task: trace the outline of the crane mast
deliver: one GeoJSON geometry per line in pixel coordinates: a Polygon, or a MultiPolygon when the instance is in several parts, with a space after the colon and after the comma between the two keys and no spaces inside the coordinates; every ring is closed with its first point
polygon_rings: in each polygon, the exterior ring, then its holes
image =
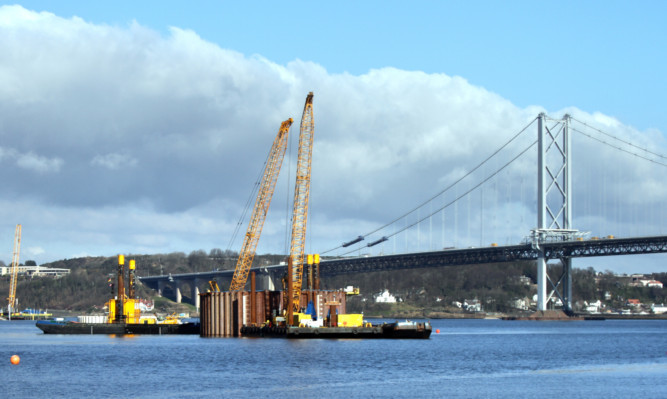
{"type": "Polygon", "coordinates": [[[295,189],[293,209],[293,215],[291,236],[290,255],[288,262],[288,303],[287,308],[289,325],[293,323],[293,314],[300,311],[300,304],[304,259],[309,196],[314,128],[313,110],[312,106],[313,94],[311,91],[306,98],[301,122],[300,131],[295,189]]]}
{"type": "Polygon", "coordinates": [[[255,254],[256,249],[274,191],[277,180],[283,161],[287,145],[289,130],[293,122],[292,117],[281,123],[280,128],[271,148],[265,168],[254,207],[244,239],[230,287],[230,291],[237,291],[243,289],[247,281],[248,276],[255,254]]]}
{"type": "Polygon", "coordinates": [[[8,301],[8,310],[9,316],[11,319],[11,313],[15,307],[16,297],[16,290],[20,248],[21,236],[22,227],[20,223],[16,225],[13,247],[13,255],[12,262],[10,270],[11,277],[10,278],[10,285],[8,301]]]}

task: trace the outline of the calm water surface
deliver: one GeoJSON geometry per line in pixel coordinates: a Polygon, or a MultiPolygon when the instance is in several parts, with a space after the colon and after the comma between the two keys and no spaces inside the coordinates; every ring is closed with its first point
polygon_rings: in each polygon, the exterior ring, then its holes
{"type": "Polygon", "coordinates": [[[532,398],[540,396],[571,398],[667,398],[667,321],[611,321],[543,322],[486,320],[433,320],[434,333],[429,340],[303,340],[265,339],[204,339],[197,336],[136,336],[132,337],[45,335],[30,321],[0,322],[0,371],[3,381],[0,398],[208,398],[231,397],[358,398],[400,397],[431,398],[532,398]],[[14,367],[9,360],[14,353],[21,357],[21,363],[14,367]]]}

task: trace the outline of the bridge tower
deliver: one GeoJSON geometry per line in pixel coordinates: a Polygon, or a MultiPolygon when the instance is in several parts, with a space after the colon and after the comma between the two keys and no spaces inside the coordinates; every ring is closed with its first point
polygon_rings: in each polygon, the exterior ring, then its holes
{"type": "Polygon", "coordinates": [[[547,310],[548,302],[556,297],[560,299],[566,312],[572,312],[571,273],[572,265],[570,257],[561,257],[562,269],[562,274],[555,282],[551,279],[547,271],[547,259],[544,249],[540,247],[541,243],[552,241],[568,241],[576,238],[578,231],[572,228],[571,161],[571,141],[569,129],[570,115],[565,115],[562,120],[551,119],[542,112],[538,117],[538,217],[537,226],[532,235],[532,244],[539,253],[537,262],[538,282],[538,310],[547,310]],[[547,295],[547,288],[552,289],[547,295]]]}

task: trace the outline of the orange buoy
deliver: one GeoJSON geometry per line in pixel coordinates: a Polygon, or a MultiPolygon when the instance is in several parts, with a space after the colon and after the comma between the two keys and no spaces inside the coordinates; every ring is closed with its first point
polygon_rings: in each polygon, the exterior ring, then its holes
{"type": "Polygon", "coordinates": [[[20,357],[17,355],[12,355],[10,359],[11,364],[16,365],[18,365],[20,362],[20,357]]]}
{"type": "Polygon", "coordinates": [[[436,333],[439,334],[440,332],[440,330],[438,329],[436,329],[436,333]]]}

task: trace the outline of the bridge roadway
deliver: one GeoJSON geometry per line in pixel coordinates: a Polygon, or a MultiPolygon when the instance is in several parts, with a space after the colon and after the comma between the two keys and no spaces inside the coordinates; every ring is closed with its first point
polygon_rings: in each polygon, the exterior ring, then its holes
{"type": "MultiPolygon", "coordinates": [[[[461,265],[536,260],[540,252],[529,243],[516,245],[444,250],[440,251],[364,257],[353,257],[329,260],[323,259],[320,265],[320,273],[322,277],[344,274],[391,270],[441,267],[461,265]]],[[[544,249],[547,260],[567,258],[667,253],[667,236],[651,236],[647,237],[602,239],[578,241],[564,241],[541,243],[539,248],[544,249]]],[[[180,286],[187,282],[192,290],[191,297],[198,303],[199,287],[213,279],[230,282],[233,275],[233,270],[218,270],[206,272],[139,277],[141,282],[161,293],[165,286],[169,285],[175,288],[177,302],[181,301],[180,286]]],[[[280,286],[280,279],[286,271],[286,264],[251,268],[258,276],[258,289],[272,289],[276,286],[280,286]]]]}

